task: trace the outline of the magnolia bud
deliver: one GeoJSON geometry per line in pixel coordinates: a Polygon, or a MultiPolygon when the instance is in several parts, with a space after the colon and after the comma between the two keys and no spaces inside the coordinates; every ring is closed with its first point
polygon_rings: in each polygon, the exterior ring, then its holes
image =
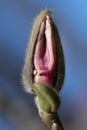
{"type": "Polygon", "coordinates": [[[23,70],[22,77],[25,88],[27,92],[31,91],[32,92],[34,91],[33,86],[34,83],[42,83],[49,86],[53,87],[59,92],[62,87],[64,80],[65,72],[65,68],[63,50],[61,44],[60,38],[59,35],[58,30],[51,16],[51,12],[49,10],[45,10],[40,13],[35,20],[35,22],[32,30],[31,37],[30,36],[29,44],[26,55],[24,68],[23,70]]]}

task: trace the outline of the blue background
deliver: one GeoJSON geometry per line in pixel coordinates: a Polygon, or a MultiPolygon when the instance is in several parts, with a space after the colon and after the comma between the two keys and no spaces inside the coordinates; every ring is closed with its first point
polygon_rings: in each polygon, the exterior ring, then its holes
{"type": "Polygon", "coordinates": [[[44,1],[38,0],[37,1],[31,0],[32,1],[26,0],[0,0],[0,130],[46,130],[38,115],[36,107],[34,103],[34,96],[26,93],[22,85],[21,80],[21,74],[24,63],[25,52],[27,47],[34,19],[39,12],[44,9],[49,9],[53,11],[53,17],[57,26],[58,26],[59,31],[65,56],[66,74],[65,81],[62,89],[60,93],[61,101],[61,106],[59,110],[59,114],[65,130],[87,130],[87,1],[85,0],[56,0],[52,1],[42,0],[44,1]]]}

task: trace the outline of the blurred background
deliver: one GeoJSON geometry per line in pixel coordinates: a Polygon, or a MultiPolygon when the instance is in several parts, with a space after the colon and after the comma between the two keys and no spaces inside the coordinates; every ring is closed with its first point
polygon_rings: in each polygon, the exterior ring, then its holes
{"type": "Polygon", "coordinates": [[[65,81],[62,89],[60,93],[61,101],[61,106],[59,110],[59,115],[65,130],[87,130],[87,1],[85,0],[57,0],[52,1],[42,0],[44,1],[38,0],[37,1],[31,0],[0,0],[0,130],[46,130],[38,114],[37,109],[34,103],[34,95],[31,95],[25,92],[21,82],[21,76],[22,70],[24,63],[24,59],[26,50],[32,27],[33,22],[36,16],[41,10],[45,9],[49,9],[53,11],[53,17],[58,28],[61,39],[64,52],[65,56],[66,74],[65,81]]]}

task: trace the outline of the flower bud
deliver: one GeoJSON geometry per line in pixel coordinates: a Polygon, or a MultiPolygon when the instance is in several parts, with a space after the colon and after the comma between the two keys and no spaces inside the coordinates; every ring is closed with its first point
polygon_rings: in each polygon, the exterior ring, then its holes
{"type": "Polygon", "coordinates": [[[62,87],[64,80],[65,72],[65,68],[63,51],[59,35],[58,30],[51,16],[51,12],[49,10],[45,10],[41,12],[37,17],[34,24],[29,42],[29,44],[26,55],[24,68],[23,69],[22,77],[25,88],[27,92],[32,91],[30,92],[34,91],[33,86],[33,84],[37,83],[41,83],[48,86],[53,87],[59,92],[62,87]]]}

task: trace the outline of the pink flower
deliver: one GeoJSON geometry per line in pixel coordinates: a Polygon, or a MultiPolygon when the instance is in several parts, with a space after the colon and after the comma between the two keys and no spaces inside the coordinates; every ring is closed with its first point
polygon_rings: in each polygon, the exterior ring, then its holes
{"type": "Polygon", "coordinates": [[[35,50],[34,59],[34,82],[37,83],[48,84],[46,85],[53,86],[54,84],[55,68],[56,66],[56,56],[55,45],[54,41],[55,42],[54,38],[52,34],[52,29],[51,24],[52,20],[51,19],[47,14],[46,18],[41,24],[39,32],[37,39],[35,50]]]}

